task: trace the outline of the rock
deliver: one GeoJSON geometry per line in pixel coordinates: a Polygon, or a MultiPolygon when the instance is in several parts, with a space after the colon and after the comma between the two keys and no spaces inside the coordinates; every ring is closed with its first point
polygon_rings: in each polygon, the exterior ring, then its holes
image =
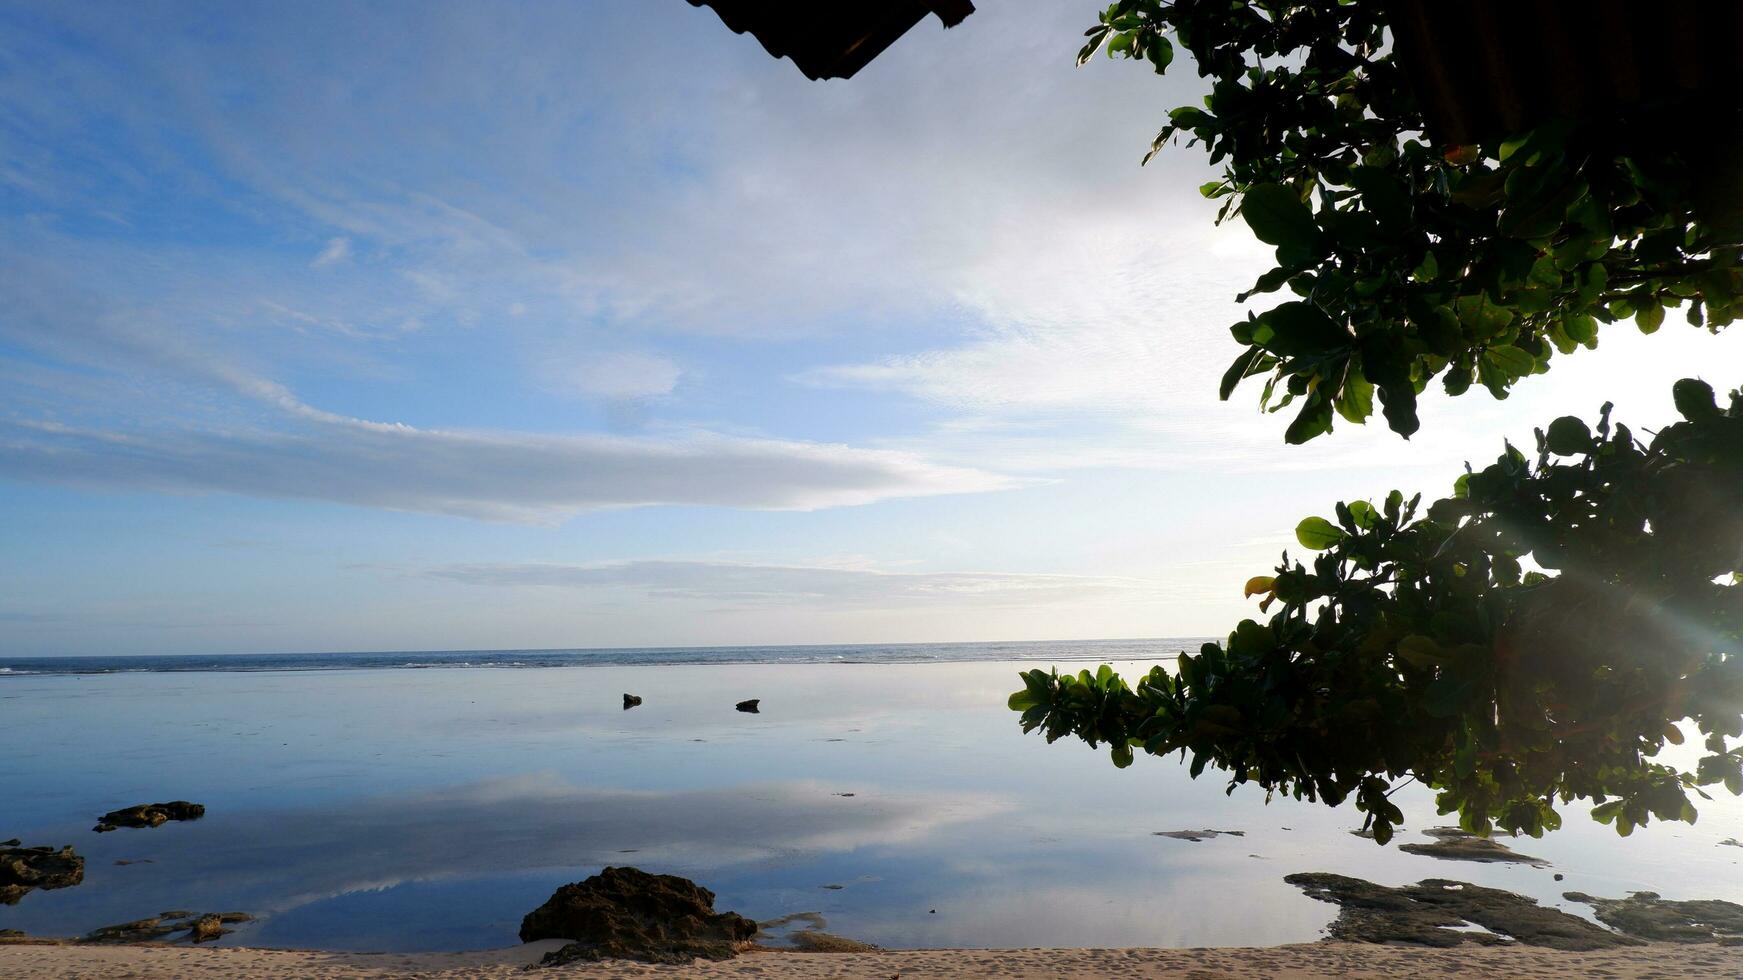
{"type": "Polygon", "coordinates": [[[1553,880],[1558,881],[1564,880],[1564,875],[1560,873],[1555,873],[1553,876],[1553,880]]]}
{"type": "Polygon", "coordinates": [[[1641,941],[1614,933],[1581,918],[1537,904],[1535,900],[1502,890],[1440,879],[1426,879],[1416,884],[1393,888],[1350,877],[1326,873],[1289,874],[1284,881],[1302,888],[1309,897],[1341,906],[1339,916],[1328,928],[1332,939],[1374,943],[1405,943],[1450,948],[1466,941],[1492,945],[1510,938],[1523,944],[1566,950],[1591,950],[1637,945],[1641,941]],[[1476,924],[1489,932],[1459,931],[1468,924],[1476,924]]]}
{"type": "Polygon", "coordinates": [[[1719,841],[1720,846],[1726,846],[1743,847],[1743,843],[1734,838],[1728,838],[1720,842],[1719,841]]]}
{"type": "Polygon", "coordinates": [[[880,951],[879,947],[832,934],[826,931],[828,923],[822,914],[815,912],[797,912],[758,924],[762,935],[773,940],[768,948],[782,948],[782,942],[796,951],[818,953],[847,953],[880,951]],[[800,928],[788,931],[793,925],[800,925],[800,928]]]}
{"type": "Polygon", "coordinates": [[[760,699],[750,699],[736,703],[736,710],[740,712],[751,713],[760,713],[759,707],[760,699]]]}
{"type": "Polygon", "coordinates": [[[1639,890],[1622,899],[1606,899],[1578,892],[1564,892],[1564,899],[1591,905],[1598,920],[1626,934],[1648,940],[1683,943],[1717,942],[1728,945],[1743,944],[1743,906],[1721,900],[1670,901],[1653,892],[1639,890]]]}
{"type": "Polygon", "coordinates": [[[859,953],[880,951],[880,947],[817,930],[806,929],[795,932],[790,937],[793,947],[799,951],[809,953],[859,953]]]}
{"type": "Polygon", "coordinates": [[[186,911],[176,910],[150,918],[99,928],[76,940],[79,944],[94,945],[129,944],[167,941],[186,941],[198,944],[218,939],[232,931],[222,928],[226,924],[254,921],[253,917],[245,913],[233,912],[196,914],[186,911]]]}
{"type": "Polygon", "coordinates": [[[643,699],[639,696],[626,693],[623,696],[623,710],[628,710],[643,703],[643,699]]]}
{"type": "Polygon", "coordinates": [[[1463,860],[1489,863],[1510,862],[1533,864],[1546,864],[1543,859],[1517,853],[1505,845],[1492,840],[1478,837],[1456,828],[1431,828],[1423,833],[1436,839],[1431,843],[1407,843],[1399,846],[1399,851],[1449,860],[1463,860]]]}
{"type": "Polygon", "coordinates": [[[196,944],[220,938],[225,932],[221,926],[221,918],[215,914],[206,914],[194,919],[188,929],[187,939],[196,944]]]}
{"type": "Polygon", "coordinates": [[[29,892],[38,888],[51,890],[75,886],[83,881],[85,862],[69,845],[57,851],[51,847],[17,847],[14,840],[9,846],[0,846],[0,905],[15,905],[29,892]]]}
{"type": "Polygon", "coordinates": [[[544,957],[544,965],[612,958],[631,959],[657,963],[686,964],[697,958],[726,960],[745,948],[758,929],[756,922],[731,912],[715,913],[713,893],[686,879],[668,875],[654,875],[631,867],[607,867],[598,875],[559,888],[548,901],[525,917],[519,934],[523,943],[552,938],[569,939],[572,943],[544,957]]]}
{"type": "Polygon", "coordinates": [[[155,863],[154,859],[118,859],[114,861],[114,865],[119,866],[128,866],[136,864],[146,864],[155,863]]]}
{"type": "Polygon", "coordinates": [[[187,821],[200,819],[206,813],[203,805],[182,801],[172,801],[163,803],[145,804],[113,811],[102,816],[93,830],[99,833],[112,831],[123,827],[138,828],[157,827],[168,821],[187,821]]]}
{"type": "Polygon", "coordinates": [[[82,944],[123,944],[158,941],[178,931],[175,926],[166,924],[161,916],[107,926],[92,931],[79,939],[82,944]]]}
{"type": "Polygon", "coordinates": [[[1244,837],[1244,831],[1232,830],[1187,830],[1160,832],[1153,832],[1152,836],[1193,842],[1197,842],[1222,836],[1244,837]]]}

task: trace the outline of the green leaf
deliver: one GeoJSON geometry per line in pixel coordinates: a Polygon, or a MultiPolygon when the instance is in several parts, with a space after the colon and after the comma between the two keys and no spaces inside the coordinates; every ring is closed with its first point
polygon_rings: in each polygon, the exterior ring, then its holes
{"type": "Polygon", "coordinates": [[[1319,235],[1319,230],[1313,219],[1312,214],[1296,192],[1280,184],[1260,184],[1248,189],[1242,200],[1242,215],[1256,236],[1262,241],[1282,248],[1311,249],[1319,235]]]}
{"type": "Polygon", "coordinates": [[[1712,387],[1703,381],[1685,378],[1673,384],[1673,399],[1678,412],[1686,419],[1693,421],[1717,416],[1719,412],[1712,387]]]}
{"type": "Polygon", "coordinates": [[[1226,401],[1240,381],[1251,373],[1254,366],[1263,354],[1261,349],[1254,347],[1244,351],[1238,356],[1224,374],[1219,385],[1219,398],[1226,401]]]}
{"type": "Polygon", "coordinates": [[[1355,340],[1344,327],[1325,314],[1318,306],[1306,301],[1291,301],[1280,305],[1259,315],[1258,322],[1271,329],[1271,337],[1263,344],[1268,350],[1286,357],[1328,353],[1349,347],[1355,340]]]}
{"type": "Polygon", "coordinates": [[[1315,551],[1323,551],[1334,546],[1345,538],[1345,532],[1329,521],[1320,517],[1309,517],[1299,522],[1295,529],[1295,538],[1305,548],[1315,551]]]}
{"type": "Polygon", "coordinates": [[[1592,446],[1591,430],[1583,420],[1572,416],[1564,416],[1553,421],[1548,427],[1545,444],[1551,453],[1564,456],[1570,456],[1588,452],[1592,446]]]}

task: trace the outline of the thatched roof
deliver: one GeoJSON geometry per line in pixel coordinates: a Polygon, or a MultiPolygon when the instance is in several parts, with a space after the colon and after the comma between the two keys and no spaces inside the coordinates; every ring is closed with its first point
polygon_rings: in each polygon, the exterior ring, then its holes
{"type": "Polygon", "coordinates": [[[712,7],[731,31],[753,34],[773,57],[788,57],[810,79],[849,78],[929,14],[936,14],[946,28],[957,25],[975,9],[969,0],[786,0],[688,0],[692,5],[712,7]]]}

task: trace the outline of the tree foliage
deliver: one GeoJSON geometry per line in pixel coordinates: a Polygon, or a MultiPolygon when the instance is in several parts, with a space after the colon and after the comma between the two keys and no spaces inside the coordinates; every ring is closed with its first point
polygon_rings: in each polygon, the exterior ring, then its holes
{"type": "Polygon", "coordinates": [[[1424,135],[1424,118],[1388,41],[1383,4],[1317,0],[1278,2],[1227,0],[1118,0],[1103,12],[1078,57],[1081,65],[1100,49],[1168,71],[1177,39],[1212,85],[1203,105],[1173,108],[1145,160],[1179,137],[1203,146],[1224,174],[1200,190],[1224,201],[1218,220],[1238,212],[1259,239],[1276,247],[1276,262],[1241,299],[1288,289],[1290,297],[1231,326],[1241,350],[1221,382],[1225,400],[1244,377],[1265,377],[1261,405],[1273,411],[1296,406],[1284,437],[1299,444],[1331,430],[1335,414],[1362,423],[1373,411],[1376,390],[1389,427],[1407,437],[1418,429],[1416,398],[1436,377],[1454,395],[1478,383],[1500,399],[1522,378],[1546,371],[1553,355],[1596,345],[1600,326],[1632,318],[1642,332],[1657,331],[1668,309],[1681,308],[1689,323],[1715,330],[1733,321],[1743,300],[1738,246],[1700,221],[1689,159],[1681,149],[1738,119],[1647,118],[1581,125],[1559,120],[1507,139],[1474,146],[1434,146],[1424,135]]]}
{"type": "MultiPolygon", "coordinates": [[[[1410,779],[1429,785],[1468,831],[1540,834],[1561,824],[1558,806],[1580,798],[1623,835],[1653,819],[1694,821],[1691,796],[1714,784],[1743,794],[1743,670],[1743,390],[1722,409],[1706,383],[1685,379],[1673,391],[1682,419],[1643,443],[1604,406],[1594,426],[1570,415],[1538,431],[1534,458],[1511,447],[1491,466],[1460,478],[1452,495],[1426,506],[1395,491],[1378,504],[1356,500],[1298,524],[1296,539],[1311,555],[1246,583],[1270,619],[1243,621],[1227,639],[1129,683],[1108,667],[1075,675],[1029,670],[1010,702],[1025,730],[1108,745],[1115,765],[1130,765],[1136,752],[1189,758],[1194,778],[1213,765],[1241,784],[1335,805],[1352,798],[1382,844],[1403,817],[1389,795],[1410,779]],[[1684,719],[1704,738],[1704,753],[1682,748],[1684,719]]],[[[1240,300],[1287,289],[1291,295],[1230,328],[1242,350],[1221,381],[1224,399],[1245,377],[1264,377],[1263,408],[1297,407],[1284,438],[1297,444],[1331,431],[1334,413],[1359,424],[1379,405],[1391,429],[1409,437],[1418,427],[1416,399],[1435,378],[1456,396],[1478,383],[1499,399],[1558,355],[1596,345],[1600,326],[1628,319],[1650,334],[1678,307],[1690,324],[1717,331],[1743,307],[1743,256],[1734,233],[1703,224],[1685,117],[1550,123],[1483,146],[1434,146],[1387,37],[1383,4],[1330,0],[1116,0],[1089,31],[1079,64],[1104,50],[1167,71],[1180,44],[1212,84],[1204,105],[1173,109],[1149,155],[1180,137],[1205,147],[1225,174],[1200,189],[1276,249],[1276,262],[1240,300]]]]}
{"type": "Polygon", "coordinates": [[[1395,491],[1377,506],[1361,500],[1336,506],[1335,520],[1311,516],[1296,528],[1312,562],[1283,560],[1273,575],[1251,579],[1246,590],[1277,610],[1267,622],[1243,621],[1226,641],[1180,657],[1174,674],[1157,667],[1132,686],[1106,667],[1074,676],[1033,669],[1010,701],[1026,730],[1109,744],[1115,765],[1130,765],[1135,749],[1158,755],[1182,751],[1195,778],[1210,764],[1231,773],[1230,789],[1245,784],[1335,805],[1352,796],[1383,844],[1403,815],[1387,798],[1399,781],[1412,777],[1438,790],[1438,806],[1476,834],[1498,829],[1535,836],[1561,825],[1556,803],[1585,798],[1623,835],[1652,818],[1693,821],[1689,792],[1713,783],[1743,793],[1743,750],[1726,742],[1743,734],[1743,514],[1735,496],[1743,481],[1743,390],[1721,411],[1704,382],[1682,381],[1675,391],[1684,418],[1643,445],[1604,408],[1594,428],[1571,416],[1538,431],[1535,461],[1510,446],[1495,464],[1460,478],[1453,495],[1423,508],[1395,491]],[[1657,758],[1667,744],[1681,744],[1684,717],[1706,738],[1706,753],[1691,770],[1657,758]]]}

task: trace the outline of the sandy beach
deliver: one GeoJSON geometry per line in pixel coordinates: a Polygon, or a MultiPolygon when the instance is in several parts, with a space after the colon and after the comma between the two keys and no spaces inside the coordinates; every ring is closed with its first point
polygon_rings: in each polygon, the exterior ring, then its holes
{"type": "MultiPolygon", "coordinates": [[[[879,980],[933,977],[1086,978],[1185,977],[1189,978],[1500,976],[1524,978],[1579,976],[1628,978],[1743,976],[1743,948],[1702,945],[1651,944],[1620,950],[1579,953],[1524,947],[1464,947],[1444,949],[1323,942],[1264,948],[925,950],[848,954],[752,952],[726,962],[667,967],[620,961],[553,968],[549,975],[604,980],[640,977],[879,980]]],[[[235,948],[0,946],[0,977],[131,978],[142,980],[291,977],[343,980],[384,977],[481,978],[527,977],[525,966],[561,943],[550,941],[496,951],[446,954],[362,954],[235,948]]]]}

